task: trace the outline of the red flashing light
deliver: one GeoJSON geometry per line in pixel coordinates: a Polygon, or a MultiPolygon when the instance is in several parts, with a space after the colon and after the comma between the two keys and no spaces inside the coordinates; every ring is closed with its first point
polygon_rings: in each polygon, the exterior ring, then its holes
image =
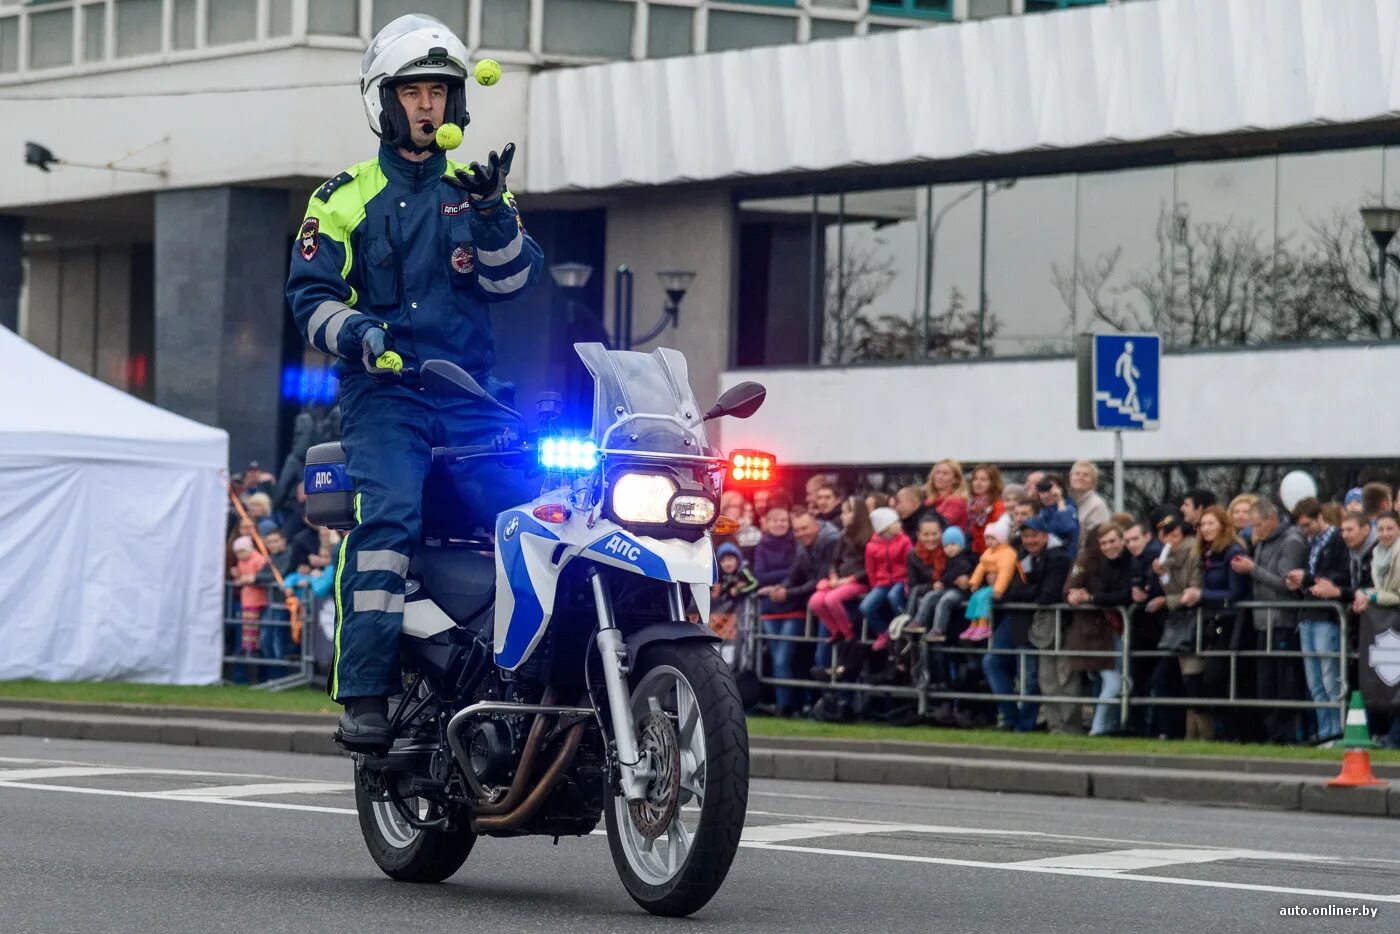
{"type": "Polygon", "coordinates": [[[759,486],[768,484],[776,480],[776,461],[773,455],[766,452],[754,450],[739,450],[731,453],[730,462],[729,479],[736,484],[759,486]]]}

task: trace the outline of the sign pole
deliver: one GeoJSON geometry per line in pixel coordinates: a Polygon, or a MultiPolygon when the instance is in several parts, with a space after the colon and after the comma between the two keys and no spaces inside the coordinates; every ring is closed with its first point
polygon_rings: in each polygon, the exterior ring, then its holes
{"type": "Polygon", "coordinates": [[[1114,481],[1113,504],[1114,511],[1120,513],[1124,511],[1124,491],[1125,487],[1124,476],[1123,430],[1114,430],[1114,481]]]}

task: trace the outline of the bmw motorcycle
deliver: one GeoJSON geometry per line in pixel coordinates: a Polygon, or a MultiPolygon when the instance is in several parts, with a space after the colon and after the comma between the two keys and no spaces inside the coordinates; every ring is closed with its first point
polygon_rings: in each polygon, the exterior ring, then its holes
{"type": "MultiPolygon", "coordinates": [[[[437,448],[423,503],[424,537],[408,572],[400,652],[403,692],[390,702],[394,744],[382,754],[353,754],[356,801],[363,838],[378,867],[395,880],[436,883],[460,869],[479,836],[587,836],[603,821],[613,862],[630,897],[654,915],[685,916],[705,905],[719,889],[736,853],[746,814],[749,770],[748,736],[739,692],[705,621],[716,571],[711,535],[726,474],[742,482],[768,480],[773,461],[760,451],[724,457],[706,441],[705,422],[721,416],[748,417],[760,407],[766,390],[756,382],[734,386],[702,414],[689,387],[686,360],[675,350],[610,351],[597,343],[574,348],[594,379],[593,426],[587,437],[556,432],[559,396],[542,396],[539,431],[509,431],[486,446],[437,448]],[[494,536],[454,531],[443,517],[463,514],[465,476],[482,476],[482,468],[521,473],[541,491],[537,498],[494,515],[494,536]]],[[[307,457],[308,512],[314,522],[349,527],[353,496],[339,443],[315,446],[307,457]]],[[[423,391],[505,407],[451,362],[428,361],[417,376],[423,391]]]]}

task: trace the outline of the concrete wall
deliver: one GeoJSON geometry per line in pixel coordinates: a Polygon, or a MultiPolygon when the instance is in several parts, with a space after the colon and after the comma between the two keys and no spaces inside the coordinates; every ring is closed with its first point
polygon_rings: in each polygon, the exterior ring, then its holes
{"type": "MultiPolygon", "coordinates": [[[[176,189],[301,177],[328,178],[350,165],[373,156],[377,142],[366,123],[356,83],[361,52],[326,49],[291,48],[52,80],[6,89],[0,100],[0,151],[17,157],[28,139],[45,144],[61,158],[101,164],[142,149],[122,165],[143,167],[168,162],[169,178],[60,167],[47,174],[22,166],[7,167],[4,186],[0,187],[0,209],[95,199],[120,193],[176,189]],[[226,94],[227,89],[273,88],[226,94]],[[169,93],[206,89],[209,93],[169,93]]],[[[472,121],[457,159],[477,159],[513,140],[521,147],[511,180],[522,190],[530,149],[525,140],[526,75],[512,72],[493,88],[474,87],[467,92],[472,121]]]]}
{"type": "Polygon", "coordinates": [[[611,328],[614,293],[613,271],[622,263],[634,270],[634,334],[642,334],[654,324],[664,307],[665,295],[656,275],[659,270],[683,268],[698,273],[681,306],[678,330],[668,330],[640,351],[666,345],[681,350],[688,359],[692,387],[701,406],[708,409],[718,395],[720,373],[729,365],[730,315],[734,277],[734,211],[728,190],[707,189],[692,191],[643,191],[623,193],[609,204],[607,220],[606,285],[605,322],[611,328]]]}
{"type": "MultiPolygon", "coordinates": [[[[1079,458],[1112,459],[1113,443],[1111,432],[1082,432],[1077,429],[1076,366],[1070,359],[910,366],[731,371],[722,376],[725,387],[749,378],[764,383],[770,390],[763,410],[747,421],[729,421],[725,444],[772,450],[779,461],[799,465],[928,464],[947,456],[964,462],[1063,463],[1079,458]]],[[[1400,348],[1349,347],[1171,355],[1163,358],[1160,431],[1125,434],[1125,459],[1130,462],[1284,460],[1323,457],[1396,458],[1400,409],[1380,403],[1400,361],[1400,348]]]]}

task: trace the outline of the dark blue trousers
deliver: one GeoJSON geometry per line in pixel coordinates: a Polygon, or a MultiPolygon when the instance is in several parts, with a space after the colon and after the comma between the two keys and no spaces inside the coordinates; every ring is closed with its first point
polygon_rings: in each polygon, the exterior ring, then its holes
{"type": "MultiPolygon", "coordinates": [[[[342,443],[347,455],[347,469],[356,487],[357,524],[342,545],[335,572],[336,622],[331,690],[333,699],[396,694],[398,642],[403,619],[404,587],[410,560],[422,537],[424,485],[432,465],[431,448],[437,446],[485,444],[515,422],[497,407],[473,400],[443,399],[391,382],[378,383],[361,374],[351,374],[342,381],[341,409],[342,443]]],[[[487,529],[494,528],[494,511],[528,502],[517,473],[509,483],[491,483],[492,465],[461,471],[458,499],[483,516],[487,529]]],[[[493,381],[485,387],[495,393],[502,385],[493,381]]]]}

